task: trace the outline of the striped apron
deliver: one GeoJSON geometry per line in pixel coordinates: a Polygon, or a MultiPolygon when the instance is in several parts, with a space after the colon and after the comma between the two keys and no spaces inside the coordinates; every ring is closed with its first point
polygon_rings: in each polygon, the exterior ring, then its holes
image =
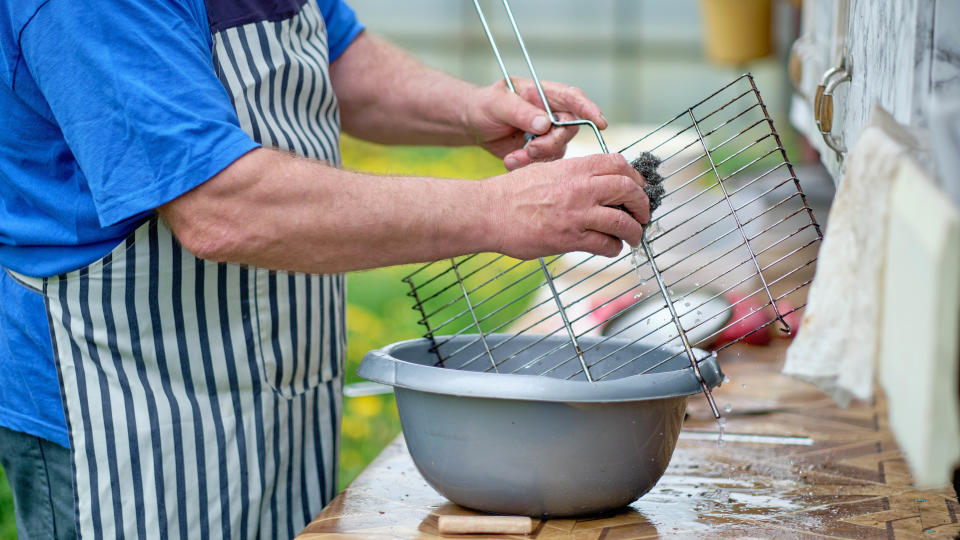
{"type": "MultiPolygon", "coordinates": [[[[345,344],[345,281],[342,275],[321,276],[282,272],[200,260],[181,247],[164,222],[153,216],[104,258],[74,272],[43,279],[15,276],[45,295],[71,443],[78,531],[84,538],[290,538],[302,529],[335,494],[341,400],[341,374],[345,344]]],[[[214,64],[234,103],[242,126],[257,142],[339,164],[339,111],[329,80],[326,29],[317,5],[309,0],[291,19],[251,23],[214,34],[214,64]]]]}

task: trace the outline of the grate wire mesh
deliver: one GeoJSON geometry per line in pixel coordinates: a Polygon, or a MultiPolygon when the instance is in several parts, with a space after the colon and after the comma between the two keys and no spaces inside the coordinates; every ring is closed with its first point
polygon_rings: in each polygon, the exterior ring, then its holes
{"type": "MultiPolygon", "coordinates": [[[[629,161],[645,151],[658,155],[667,191],[646,232],[648,260],[635,270],[628,250],[611,259],[585,254],[570,254],[526,262],[495,254],[477,254],[423,265],[404,278],[440,366],[498,372],[551,374],[569,379],[601,380],[616,377],[619,370],[658,349],[672,350],[671,356],[643,368],[645,373],[687,351],[680,345],[688,338],[694,348],[724,348],[774,324],[791,332],[786,317],[802,308],[822,234],[751,74],[739,77],[620,150],[629,161]],[[575,339],[587,335],[603,335],[603,343],[616,339],[617,349],[637,352],[627,362],[611,363],[613,354],[600,355],[596,346],[580,351],[575,339]],[[554,349],[500,371],[501,367],[550,335],[569,332],[570,339],[554,349]],[[542,335],[528,347],[510,347],[511,336],[491,347],[485,337],[492,333],[542,335]],[[451,337],[476,334],[466,345],[451,346],[451,337]],[[722,344],[714,343],[742,326],[747,330],[722,344]],[[761,306],[744,313],[738,306],[761,306]],[[646,317],[625,318],[631,313],[645,313],[646,317]]],[[[698,351],[697,363],[709,353],[698,351]]]]}

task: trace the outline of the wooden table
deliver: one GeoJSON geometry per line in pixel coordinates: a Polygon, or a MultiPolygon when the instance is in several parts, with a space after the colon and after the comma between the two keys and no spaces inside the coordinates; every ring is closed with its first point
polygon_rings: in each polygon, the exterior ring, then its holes
{"type": "MultiPolygon", "coordinates": [[[[778,339],[769,347],[734,346],[721,353],[720,362],[730,380],[714,393],[721,408],[729,405],[726,443],[718,447],[714,425],[702,396],[691,397],[684,429],[667,471],[652,491],[622,511],[612,515],[540,521],[531,536],[463,536],[459,538],[613,539],[666,537],[911,538],[952,538],[960,533],[960,505],[952,488],[917,489],[887,426],[884,398],[841,409],[817,389],[780,374],[780,367],[787,341],[778,339]]],[[[296,538],[303,540],[319,538],[426,539],[440,538],[437,528],[438,515],[471,513],[447,501],[425,483],[412,462],[400,436],[296,538]]]]}

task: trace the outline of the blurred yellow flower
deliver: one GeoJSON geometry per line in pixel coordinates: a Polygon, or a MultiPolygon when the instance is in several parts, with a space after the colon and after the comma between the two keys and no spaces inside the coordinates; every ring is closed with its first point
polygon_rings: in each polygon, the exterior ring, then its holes
{"type": "Polygon", "coordinates": [[[352,399],[351,408],[358,414],[369,418],[377,416],[382,412],[382,405],[380,396],[361,396],[352,399]]]}
{"type": "Polygon", "coordinates": [[[364,419],[352,415],[348,415],[343,418],[342,427],[342,433],[344,437],[355,439],[362,439],[370,435],[370,427],[368,422],[364,419]]]}

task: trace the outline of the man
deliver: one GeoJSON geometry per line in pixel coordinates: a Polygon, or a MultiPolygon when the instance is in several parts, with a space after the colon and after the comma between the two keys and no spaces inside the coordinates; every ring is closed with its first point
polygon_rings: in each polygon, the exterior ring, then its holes
{"type": "MultiPolygon", "coordinates": [[[[0,107],[6,113],[0,162],[0,261],[22,285],[44,294],[70,439],[78,532],[85,537],[292,537],[333,495],[344,331],[344,271],[494,250],[523,259],[575,249],[613,256],[623,241],[639,242],[649,211],[640,176],[618,155],[537,164],[560,156],[573,131],[551,127],[528,80],[518,81],[519,97],[501,82],[482,89],[432,70],[362,30],[347,5],[335,0],[89,0],[5,0],[0,16],[0,44],[5,58],[0,107]],[[479,182],[370,176],[337,169],[340,125],[347,133],[378,142],[416,144],[480,144],[503,159],[510,173],[479,182]],[[542,135],[524,148],[524,131],[542,135]]],[[[575,89],[550,83],[546,91],[556,110],[606,124],[597,107],[575,89]]]]}

